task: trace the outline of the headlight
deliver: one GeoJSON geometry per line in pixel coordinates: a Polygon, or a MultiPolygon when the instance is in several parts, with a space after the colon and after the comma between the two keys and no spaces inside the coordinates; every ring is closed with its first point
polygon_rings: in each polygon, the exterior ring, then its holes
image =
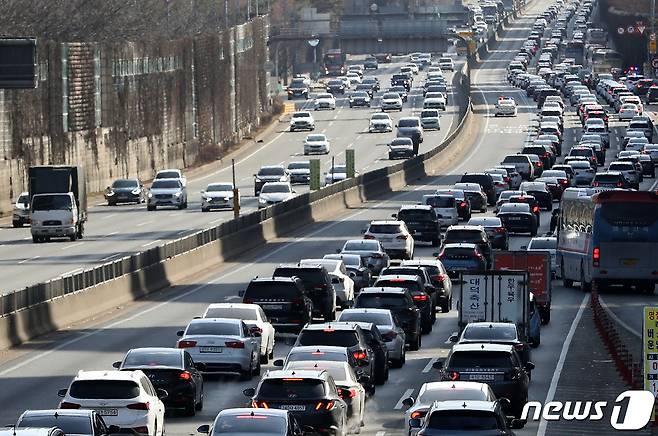
{"type": "Polygon", "coordinates": [[[224,199],[223,197],[224,201],[228,201],[233,197],[224,197],[224,199]]]}
{"type": "Polygon", "coordinates": [[[154,195],[150,192],[147,194],[148,198],[152,198],[153,196],[154,195]]]}
{"type": "Polygon", "coordinates": [[[180,192],[177,192],[173,195],[176,197],[180,197],[182,194],[182,192],[178,191],[180,192]]]}
{"type": "Polygon", "coordinates": [[[109,197],[110,196],[112,196],[116,194],[114,192],[110,190],[111,191],[109,191],[105,194],[109,197]]]}
{"type": "Polygon", "coordinates": [[[138,195],[140,194],[140,190],[141,189],[137,188],[132,191],[130,192],[134,195],[138,195]]]}
{"type": "Polygon", "coordinates": [[[37,221],[32,220],[34,221],[32,221],[32,226],[36,227],[41,225],[41,222],[37,221]]]}
{"type": "Polygon", "coordinates": [[[261,180],[257,175],[255,178],[255,182],[261,182],[261,180]]]}
{"type": "Polygon", "coordinates": [[[268,201],[264,198],[259,197],[258,201],[260,205],[261,204],[266,204],[267,202],[268,201]]]}

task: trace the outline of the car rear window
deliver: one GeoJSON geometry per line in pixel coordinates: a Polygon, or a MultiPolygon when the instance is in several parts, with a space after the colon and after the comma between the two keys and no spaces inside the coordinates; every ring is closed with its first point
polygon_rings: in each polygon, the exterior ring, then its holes
{"type": "Polygon", "coordinates": [[[453,208],[455,205],[455,198],[451,196],[437,196],[435,197],[430,197],[426,198],[425,203],[435,208],[453,208]]]}
{"type": "Polygon", "coordinates": [[[379,244],[375,241],[366,241],[362,242],[347,242],[344,247],[344,250],[349,251],[379,251],[379,244]]]}
{"type": "Polygon", "coordinates": [[[278,267],[274,272],[273,277],[297,277],[301,279],[305,284],[310,283],[322,283],[325,281],[323,276],[321,270],[317,268],[294,268],[278,267]]]}
{"type": "Polygon", "coordinates": [[[490,186],[492,183],[492,178],[488,175],[482,175],[466,174],[461,177],[460,183],[475,183],[479,184],[483,186],[490,186]]]}
{"type": "Polygon", "coordinates": [[[254,412],[220,417],[213,429],[213,434],[247,434],[251,435],[256,434],[269,435],[267,434],[275,435],[286,434],[287,428],[287,423],[285,419],[279,416],[263,415],[254,412]]]}
{"type": "Polygon", "coordinates": [[[419,125],[419,120],[413,119],[401,119],[398,123],[399,127],[418,127],[419,125]]]}
{"type": "Polygon", "coordinates": [[[123,366],[157,366],[182,367],[182,357],[179,351],[174,352],[156,351],[133,351],[128,353],[123,363],[123,366]]]}
{"type": "Polygon", "coordinates": [[[462,242],[482,242],[483,238],[482,233],[478,230],[448,230],[445,235],[445,241],[462,242]]]}
{"type": "Polygon", "coordinates": [[[363,308],[381,308],[385,309],[394,308],[403,308],[408,306],[408,302],[404,295],[398,294],[387,294],[384,293],[380,294],[362,294],[358,296],[354,307],[363,308]]]}
{"type": "Polygon", "coordinates": [[[475,325],[467,326],[463,335],[463,339],[472,340],[513,340],[517,339],[517,333],[515,325],[510,323],[510,325],[498,325],[494,326],[486,325],[475,325]]]}
{"type": "Polygon", "coordinates": [[[271,176],[279,175],[283,175],[284,173],[284,169],[282,168],[261,168],[258,173],[258,175],[271,176]]]}
{"type": "Polygon", "coordinates": [[[79,380],[73,382],[69,390],[69,395],[74,398],[83,399],[129,399],[138,397],[140,393],[140,389],[137,383],[127,380],[79,380]]]}
{"type": "Polygon", "coordinates": [[[658,221],[658,203],[646,203],[638,202],[632,203],[626,202],[624,203],[604,203],[599,206],[602,218],[612,226],[621,227],[646,227],[651,226],[658,221]],[[628,213],[630,209],[633,213],[628,213]]]}
{"type": "Polygon", "coordinates": [[[300,297],[300,291],[293,283],[267,282],[252,282],[246,290],[244,298],[253,300],[268,299],[284,299],[289,300],[300,297]]]}
{"type": "Polygon", "coordinates": [[[419,210],[409,209],[407,210],[403,210],[399,211],[397,215],[398,219],[405,221],[432,221],[436,219],[434,215],[431,210],[419,210]]]}
{"type": "Polygon", "coordinates": [[[528,159],[526,157],[514,156],[506,156],[503,161],[503,163],[528,163],[528,159]]]}
{"type": "Polygon", "coordinates": [[[400,225],[396,224],[370,224],[368,231],[372,233],[381,234],[395,234],[401,232],[400,225]]]}
{"type": "Polygon", "coordinates": [[[449,364],[449,368],[485,368],[508,369],[512,369],[512,362],[510,354],[505,352],[481,351],[459,351],[452,354],[449,364]]]}
{"type": "Polygon", "coordinates": [[[499,429],[499,424],[497,418],[492,412],[476,410],[447,410],[445,411],[436,411],[432,413],[426,428],[434,430],[456,431],[460,432],[464,430],[474,431],[495,430],[499,429]]]}
{"type": "Polygon", "coordinates": [[[187,335],[240,335],[240,325],[235,323],[215,322],[196,322],[189,325],[185,333],[187,335]]]}
{"type": "Polygon", "coordinates": [[[391,320],[389,315],[385,313],[375,313],[353,312],[343,312],[340,316],[339,320],[341,321],[363,322],[370,323],[377,325],[391,325],[391,320]]]}
{"type": "Polygon", "coordinates": [[[444,258],[453,260],[460,259],[471,259],[474,255],[474,249],[465,247],[448,247],[443,250],[443,254],[444,258]]]}
{"type": "Polygon", "coordinates": [[[324,330],[304,330],[300,333],[299,340],[299,345],[306,346],[313,346],[318,345],[333,346],[350,347],[358,344],[358,339],[356,331],[326,329],[324,330]]]}
{"type": "Polygon", "coordinates": [[[205,318],[226,318],[233,319],[252,320],[256,320],[258,316],[256,308],[249,308],[223,307],[216,307],[208,309],[205,315],[205,318]]]}
{"type": "Polygon", "coordinates": [[[66,435],[75,434],[92,434],[94,433],[91,427],[91,419],[87,416],[71,416],[52,414],[54,415],[42,416],[26,416],[18,422],[17,427],[20,428],[45,428],[56,427],[61,429],[66,435]]]}
{"type": "Polygon", "coordinates": [[[621,178],[617,175],[615,174],[597,174],[594,178],[594,182],[607,183],[614,183],[618,182],[621,178]]]}
{"type": "Polygon", "coordinates": [[[290,379],[265,379],[259,387],[258,394],[258,398],[285,399],[293,398],[298,399],[310,399],[324,397],[325,393],[324,383],[320,380],[312,379],[300,379],[291,377],[290,379]]]}
{"type": "Polygon", "coordinates": [[[383,286],[383,287],[402,288],[407,289],[413,292],[420,291],[419,284],[415,281],[400,279],[391,279],[389,280],[377,280],[374,286],[378,287],[383,286]]]}
{"type": "Polygon", "coordinates": [[[303,361],[334,361],[347,362],[347,356],[348,355],[334,352],[330,352],[318,351],[309,352],[303,351],[305,352],[291,352],[287,358],[288,362],[303,361]]]}

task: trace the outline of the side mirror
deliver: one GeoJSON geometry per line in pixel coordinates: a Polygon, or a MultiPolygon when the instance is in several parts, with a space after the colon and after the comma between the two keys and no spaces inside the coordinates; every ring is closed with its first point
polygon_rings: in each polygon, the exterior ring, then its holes
{"type": "Polygon", "coordinates": [[[61,389],[59,390],[58,391],[58,396],[63,398],[64,397],[66,396],[68,389],[61,389]]]}
{"type": "Polygon", "coordinates": [[[351,394],[350,390],[349,389],[341,388],[337,388],[338,393],[341,398],[349,398],[351,394]]]}
{"type": "Polygon", "coordinates": [[[352,271],[351,270],[348,274],[349,277],[353,279],[356,277],[356,273],[352,271]]]}
{"type": "Polygon", "coordinates": [[[502,397],[498,399],[498,401],[504,411],[507,411],[511,404],[510,400],[504,397],[502,397]]]}
{"type": "Polygon", "coordinates": [[[184,330],[178,330],[180,331],[176,331],[178,332],[176,333],[178,337],[182,337],[184,334],[184,330]]]}
{"type": "Polygon", "coordinates": [[[238,292],[238,296],[240,297],[244,297],[245,293],[245,292],[246,291],[242,290],[238,292]]]}
{"type": "Polygon", "coordinates": [[[201,372],[205,371],[205,367],[206,368],[204,363],[196,362],[195,361],[194,366],[197,370],[201,372]]]}
{"type": "Polygon", "coordinates": [[[121,365],[121,361],[117,361],[112,364],[112,367],[116,369],[119,369],[121,365]]]}
{"type": "Polygon", "coordinates": [[[433,363],[432,367],[435,369],[442,370],[444,365],[444,359],[438,359],[433,363]]]}
{"type": "Polygon", "coordinates": [[[255,388],[248,388],[243,390],[243,395],[244,395],[248,397],[253,397],[255,394],[255,388]]]}
{"type": "Polygon", "coordinates": [[[454,334],[449,337],[449,341],[452,343],[457,343],[459,338],[457,337],[459,336],[454,334]]]}
{"type": "Polygon", "coordinates": [[[397,218],[397,214],[395,213],[390,215],[392,216],[390,217],[394,218],[397,218]]]}
{"type": "Polygon", "coordinates": [[[197,432],[200,433],[209,434],[210,430],[210,425],[206,424],[204,425],[202,425],[197,428],[197,432]]]}
{"type": "Polygon", "coordinates": [[[361,232],[363,234],[365,234],[366,230],[367,229],[362,229],[361,232]]]}
{"type": "Polygon", "coordinates": [[[524,366],[524,367],[527,371],[531,371],[531,370],[535,369],[535,364],[532,362],[527,362],[524,366]]]}
{"type": "Polygon", "coordinates": [[[334,251],[338,254],[342,253],[341,252],[341,249],[337,249],[334,251]]]}
{"type": "Polygon", "coordinates": [[[510,427],[513,429],[521,429],[525,426],[526,422],[525,420],[517,419],[512,419],[510,423],[510,427]]]}
{"type": "Polygon", "coordinates": [[[115,434],[120,433],[121,429],[120,426],[115,425],[111,425],[107,427],[108,433],[109,434],[115,434]]]}
{"type": "Polygon", "coordinates": [[[156,393],[159,399],[163,400],[167,398],[169,395],[167,391],[163,389],[156,389],[156,393]]]}
{"type": "Polygon", "coordinates": [[[292,190],[293,195],[295,192],[296,194],[296,190],[292,190]]]}
{"type": "Polygon", "coordinates": [[[421,419],[418,418],[414,418],[409,420],[409,427],[412,428],[419,428],[422,426],[422,422],[421,419]]]}
{"type": "Polygon", "coordinates": [[[413,397],[406,397],[402,402],[403,405],[407,407],[411,407],[414,403],[415,401],[413,397]]]}
{"type": "Polygon", "coordinates": [[[283,367],[284,365],[284,360],[282,359],[278,359],[273,361],[273,366],[278,367],[283,367]]]}
{"type": "Polygon", "coordinates": [[[435,252],[431,255],[434,257],[438,257],[440,254],[439,252],[435,252]]]}
{"type": "Polygon", "coordinates": [[[200,193],[200,194],[204,195],[202,194],[205,194],[206,191],[205,190],[201,190],[200,193]]]}

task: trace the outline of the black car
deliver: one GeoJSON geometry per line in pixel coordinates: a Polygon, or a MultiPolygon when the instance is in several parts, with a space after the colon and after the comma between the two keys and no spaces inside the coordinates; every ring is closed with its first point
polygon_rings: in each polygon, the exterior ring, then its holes
{"type": "Polygon", "coordinates": [[[499,218],[495,217],[474,217],[469,220],[468,225],[478,225],[484,227],[485,230],[490,240],[493,249],[509,250],[509,236],[506,228],[499,218]]]}
{"type": "Polygon", "coordinates": [[[626,189],[630,189],[631,185],[628,180],[624,177],[623,173],[619,171],[603,171],[601,172],[597,172],[592,182],[591,186],[597,188],[609,188],[613,189],[617,188],[626,189]]]}
{"type": "Polygon", "coordinates": [[[372,56],[366,58],[363,63],[364,67],[364,69],[378,69],[378,61],[376,57],[372,56]]]}
{"type": "Polygon", "coordinates": [[[547,150],[545,146],[541,145],[528,145],[523,148],[521,152],[523,154],[534,155],[538,156],[541,161],[544,168],[547,169],[551,168],[552,162],[551,153],[547,150]]]}
{"type": "Polygon", "coordinates": [[[411,275],[380,275],[372,287],[397,288],[403,288],[409,290],[412,296],[412,299],[416,307],[420,308],[421,318],[422,334],[429,334],[432,330],[434,322],[436,318],[436,306],[433,306],[432,299],[427,291],[427,287],[432,285],[424,285],[423,281],[419,276],[417,271],[411,275]]]}
{"type": "Polygon", "coordinates": [[[215,419],[213,425],[203,424],[196,429],[198,433],[216,436],[228,435],[232,436],[238,434],[245,435],[266,434],[272,436],[304,436],[306,433],[299,424],[294,416],[290,411],[275,409],[265,409],[255,410],[252,408],[232,408],[222,410],[215,419]]]}
{"type": "Polygon", "coordinates": [[[430,242],[432,246],[439,246],[441,238],[440,226],[440,222],[433,207],[429,205],[408,205],[402,207],[393,217],[404,222],[415,240],[420,241],[430,242]]]}
{"type": "Polygon", "coordinates": [[[349,102],[349,107],[352,108],[357,106],[362,107],[371,107],[371,100],[372,96],[364,90],[357,90],[350,95],[348,100],[349,102]]]}
{"type": "Polygon", "coordinates": [[[381,87],[380,83],[377,77],[366,77],[362,79],[361,85],[367,85],[371,86],[373,92],[377,92],[380,91],[381,87]]]}
{"type": "Polygon", "coordinates": [[[368,343],[366,336],[362,329],[357,323],[347,322],[337,322],[333,323],[311,324],[304,327],[299,334],[293,347],[302,346],[334,346],[345,347],[354,357],[358,363],[360,371],[367,376],[360,379],[367,393],[371,395],[375,393],[376,378],[375,375],[375,353],[368,343]]]}
{"type": "Polygon", "coordinates": [[[203,376],[196,367],[191,355],[185,350],[174,348],[138,348],[129,350],[121,361],[113,363],[113,367],[123,371],[141,370],[150,380],[154,388],[164,390],[169,394],[163,401],[166,408],[181,408],[187,416],[193,416],[203,408],[203,376]]]}
{"type": "Polygon", "coordinates": [[[446,230],[442,244],[443,245],[457,243],[472,243],[478,245],[480,251],[485,258],[488,268],[492,263],[492,249],[490,240],[484,228],[480,226],[459,225],[455,226],[451,226],[446,230]]]}
{"type": "Polygon", "coordinates": [[[652,85],[648,90],[646,94],[646,104],[650,104],[658,102],[658,85],[652,85]]]}
{"type": "Polygon", "coordinates": [[[452,283],[449,277],[446,269],[442,262],[436,259],[415,259],[402,261],[400,267],[420,267],[426,271],[430,278],[430,280],[435,289],[436,305],[441,308],[442,313],[448,313],[452,306],[452,283]]]}
{"type": "Polygon", "coordinates": [[[406,342],[410,350],[415,351],[419,349],[421,345],[421,312],[414,302],[411,292],[407,289],[394,287],[372,287],[363,289],[355,299],[354,308],[371,308],[388,309],[395,315],[400,322],[400,325],[405,332],[406,342]]]}
{"type": "Polygon", "coordinates": [[[113,182],[111,186],[107,188],[104,194],[108,206],[114,206],[120,203],[135,203],[139,204],[145,202],[145,190],[143,184],[137,179],[118,179],[113,182]]]}
{"type": "Polygon", "coordinates": [[[529,373],[534,367],[533,362],[522,363],[521,359],[512,345],[498,344],[479,344],[455,344],[445,360],[437,360],[434,366],[440,369],[440,379],[444,381],[451,381],[462,380],[475,381],[480,380],[484,381],[490,386],[497,398],[507,398],[511,404],[511,409],[516,417],[520,417],[523,407],[528,400],[529,373]]]}
{"type": "Polygon", "coordinates": [[[302,282],[306,290],[313,303],[313,315],[322,317],[326,321],[331,321],[335,320],[336,310],[336,293],[330,278],[324,267],[317,265],[302,265],[295,264],[291,265],[282,265],[276,268],[272,277],[298,277],[302,282]]]}
{"type": "Polygon", "coordinates": [[[389,377],[389,352],[385,341],[376,325],[368,322],[351,322],[351,324],[357,324],[362,330],[366,339],[367,344],[371,347],[374,355],[374,375],[376,384],[381,385],[387,381],[389,377]]]}
{"type": "Polygon", "coordinates": [[[529,204],[519,203],[508,203],[501,205],[497,215],[509,233],[528,233],[532,236],[537,236],[538,226],[536,215],[531,210],[529,204]]]}
{"type": "Polygon", "coordinates": [[[490,174],[486,173],[465,173],[461,178],[460,183],[475,183],[479,184],[482,188],[487,197],[487,202],[489,206],[493,206],[496,202],[496,198],[495,185],[493,179],[490,174]]]}
{"type": "Polygon", "coordinates": [[[302,280],[296,277],[274,277],[270,278],[256,278],[251,281],[245,291],[241,292],[243,299],[242,303],[257,304],[262,308],[271,324],[275,327],[277,332],[298,332],[308,323],[312,321],[313,302],[307,293],[302,280]]]}
{"type": "Polygon", "coordinates": [[[537,226],[540,226],[541,220],[540,222],[541,209],[539,203],[535,197],[531,195],[524,194],[520,195],[516,195],[509,197],[508,202],[513,204],[520,203],[524,203],[529,205],[531,212],[535,215],[537,226]]]}
{"type": "Polygon", "coordinates": [[[404,276],[418,276],[421,280],[424,291],[429,295],[431,304],[431,312],[432,324],[436,319],[436,308],[438,305],[438,290],[430,276],[429,268],[422,266],[410,265],[401,265],[399,266],[392,266],[387,268],[382,271],[381,275],[391,276],[395,275],[404,276]]]}
{"type": "Polygon", "coordinates": [[[309,99],[309,86],[305,83],[304,79],[293,79],[287,89],[288,100],[291,100],[295,98],[300,98],[309,99]]]}
{"type": "Polygon", "coordinates": [[[397,92],[400,97],[403,103],[408,101],[408,94],[406,89],[403,85],[399,85],[397,86],[393,86],[389,88],[387,92],[397,92]]]}
{"type": "Polygon", "coordinates": [[[540,207],[548,211],[551,211],[553,207],[553,195],[548,189],[544,182],[524,182],[519,189],[525,191],[529,195],[533,196],[537,201],[540,207]]]}
{"type": "Polygon", "coordinates": [[[499,436],[516,436],[512,429],[519,429],[524,427],[526,421],[507,417],[505,407],[509,402],[505,399],[493,402],[487,401],[453,401],[435,402],[428,411],[424,420],[419,417],[409,419],[410,428],[419,430],[416,434],[420,436],[443,436],[447,435],[476,436],[494,435],[499,436]]]}
{"type": "Polygon", "coordinates": [[[326,87],[326,91],[332,94],[345,94],[345,83],[340,79],[333,79],[328,81],[326,87]]]}
{"type": "Polygon", "coordinates": [[[342,398],[350,395],[349,390],[338,388],[329,373],[323,370],[316,371],[306,370],[277,370],[269,371],[265,374],[256,388],[244,389],[243,394],[250,398],[250,406],[257,409],[285,409],[290,411],[301,426],[310,426],[317,434],[326,435],[344,434],[347,430],[348,405],[342,398]]]}
{"type": "MultiPolygon", "coordinates": [[[[515,323],[495,322],[475,322],[467,324],[460,336],[454,334],[450,338],[451,342],[460,344],[479,343],[484,343],[507,344],[512,345],[518,354],[521,360],[524,365],[530,361],[530,344],[520,340],[515,323]]],[[[527,371],[530,378],[531,376],[531,371],[527,371]]]]}
{"type": "Polygon", "coordinates": [[[374,84],[368,83],[359,83],[361,84],[357,84],[355,88],[355,92],[363,92],[367,94],[372,100],[373,97],[375,92],[374,88],[374,84]]]}
{"type": "Polygon", "coordinates": [[[411,79],[408,75],[404,74],[394,74],[391,78],[391,85],[392,87],[397,86],[403,86],[408,93],[411,89],[411,79]]]}

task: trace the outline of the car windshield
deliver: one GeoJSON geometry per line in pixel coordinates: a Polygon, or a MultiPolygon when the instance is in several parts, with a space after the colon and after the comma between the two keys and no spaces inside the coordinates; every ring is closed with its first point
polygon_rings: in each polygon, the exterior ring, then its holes
{"type": "Polygon", "coordinates": [[[371,117],[372,120],[388,120],[390,119],[388,115],[384,114],[373,114],[371,117]]]}
{"type": "Polygon", "coordinates": [[[180,177],[180,173],[176,171],[161,171],[156,175],[156,179],[175,179],[180,177]]]}
{"type": "Polygon", "coordinates": [[[231,319],[252,320],[258,320],[257,309],[255,308],[239,308],[227,306],[228,307],[212,307],[207,310],[204,316],[206,318],[227,318],[231,319]]]}
{"type": "Polygon", "coordinates": [[[397,215],[398,219],[405,221],[434,221],[435,217],[431,210],[432,209],[426,210],[405,209],[399,211],[397,215]]]}
{"type": "Polygon", "coordinates": [[[91,435],[95,433],[91,427],[91,421],[90,417],[85,415],[75,416],[60,415],[56,413],[47,415],[31,416],[29,414],[25,416],[18,422],[17,427],[21,428],[25,428],[29,427],[34,428],[45,428],[56,427],[60,429],[67,435],[74,434],[84,434],[91,435]]]}
{"type": "Polygon", "coordinates": [[[362,294],[357,297],[357,303],[356,307],[365,308],[381,308],[385,309],[392,308],[402,308],[407,307],[407,301],[404,295],[400,294],[388,294],[382,293],[380,294],[362,294]]]}
{"type": "Polygon", "coordinates": [[[358,92],[355,92],[351,95],[354,97],[364,98],[368,96],[369,95],[365,92],[361,91],[356,91],[358,92]]]}
{"type": "Polygon", "coordinates": [[[18,199],[17,198],[17,203],[24,204],[28,204],[29,202],[29,195],[20,195],[18,199]]]}
{"type": "Polygon", "coordinates": [[[311,117],[310,113],[306,112],[303,112],[299,113],[294,113],[292,116],[292,118],[309,118],[311,117]]]}
{"type": "Polygon", "coordinates": [[[529,244],[528,247],[529,250],[553,250],[557,249],[557,238],[547,238],[545,239],[532,239],[529,244]]]}
{"type": "Polygon", "coordinates": [[[113,182],[112,187],[113,188],[117,189],[124,188],[137,188],[139,185],[137,181],[135,180],[125,179],[121,179],[113,182]]]}
{"type": "Polygon", "coordinates": [[[212,434],[241,435],[239,434],[252,435],[277,435],[286,434],[287,428],[287,421],[282,417],[278,416],[264,415],[255,412],[253,413],[247,413],[236,415],[228,415],[219,417],[213,428],[212,434]]]}
{"type": "Polygon", "coordinates": [[[47,195],[35,195],[32,200],[32,210],[37,211],[60,210],[71,210],[72,206],[71,197],[65,194],[51,194],[47,195]]]}
{"type": "Polygon", "coordinates": [[[234,323],[212,322],[196,322],[189,325],[185,333],[186,336],[197,335],[204,335],[221,336],[225,335],[234,336],[240,336],[240,324],[234,323]]]}
{"type": "Polygon", "coordinates": [[[494,340],[505,341],[512,341],[517,339],[517,333],[515,324],[510,323],[509,325],[505,324],[493,325],[468,325],[464,331],[462,338],[467,340],[486,341],[494,340]]]}
{"type": "Polygon", "coordinates": [[[357,312],[343,312],[340,316],[339,321],[345,321],[360,322],[371,323],[377,325],[391,325],[390,315],[386,313],[379,313],[357,312]]]}
{"type": "Polygon", "coordinates": [[[232,191],[234,187],[230,184],[214,184],[208,186],[206,191],[209,192],[221,192],[232,191]]]}
{"type": "Polygon", "coordinates": [[[300,290],[292,283],[262,282],[252,282],[245,293],[245,299],[257,300],[264,299],[281,299],[290,300],[300,298],[300,290]]]}
{"type": "Polygon", "coordinates": [[[130,399],[140,396],[140,387],[134,381],[126,380],[77,380],[72,383],[68,393],[72,398],[85,399],[130,399]]]}
{"type": "Polygon", "coordinates": [[[399,120],[398,125],[400,127],[418,127],[419,125],[419,120],[413,119],[403,119],[399,120]]]}
{"type": "Polygon", "coordinates": [[[261,176],[280,176],[284,174],[284,169],[280,167],[264,167],[259,170],[258,175],[261,176]]]}
{"type": "Polygon", "coordinates": [[[385,93],[382,98],[385,99],[399,99],[399,94],[395,93],[385,93]]]}
{"type": "Polygon", "coordinates": [[[310,162],[293,162],[288,165],[288,169],[292,170],[301,169],[310,169],[310,162]]]}
{"type": "Polygon", "coordinates": [[[179,350],[171,351],[148,351],[132,351],[128,353],[124,360],[123,365],[124,367],[141,366],[157,366],[178,367],[182,367],[182,358],[179,350]]]}
{"type": "Polygon", "coordinates": [[[348,241],[344,246],[343,250],[348,251],[373,251],[377,252],[380,250],[378,242],[374,241],[348,241]]]}
{"type": "Polygon", "coordinates": [[[445,240],[455,241],[462,242],[482,242],[482,233],[478,230],[448,230],[445,234],[445,240]]]}
{"type": "Polygon", "coordinates": [[[180,189],[181,185],[180,181],[176,180],[166,179],[162,179],[164,180],[155,180],[152,185],[150,189],[180,189]]]}
{"type": "Polygon", "coordinates": [[[293,398],[296,400],[323,398],[325,395],[325,389],[322,380],[295,378],[291,377],[286,379],[267,379],[263,380],[258,390],[258,394],[259,399],[264,398],[269,398],[274,399],[281,398],[286,399],[293,398]]]}
{"type": "Polygon", "coordinates": [[[290,193],[291,191],[290,186],[286,184],[266,184],[261,188],[261,193],[265,194],[270,193],[290,193]]]}
{"type": "Polygon", "coordinates": [[[351,347],[358,344],[358,339],[356,331],[352,330],[336,330],[329,328],[322,330],[303,330],[300,334],[298,344],[304,346],[332,346],[351,347]]]}
{"type": "Polygon", "coordinates": [[[444,411],[436,411],[432,413],[426,426],[427,429],[435,430],[458,431],[471,431],[494,430],[499,429],[499,424],[495,414],[493,412],[476,410],[449,410],[444,411]]]}
{"type": "Polygon", "coordinates": [[[308,135],[306,139],[308,143],[309,142],[321,142],[326,141],[326,137],[323,135],[308,135]]]}
{"type": "Polygon", "coordinates": [[[438,111],[434,110],[423,110],[420,115],[422,118],[435,117],[439,117],[439,115],[438,111]]]}

